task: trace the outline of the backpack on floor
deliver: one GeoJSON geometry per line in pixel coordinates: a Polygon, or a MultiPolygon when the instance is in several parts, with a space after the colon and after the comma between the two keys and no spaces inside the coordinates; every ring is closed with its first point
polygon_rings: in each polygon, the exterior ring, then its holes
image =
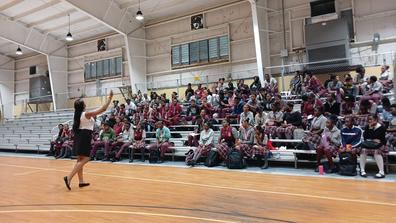
{"type": "Polygon", "coordinates": [[[228,154],[228,158],[227,159],[226,164],[229,169],[242,169],[246,167],[246,162],[243,156],[242,152],[236,149],[232,149],[228,154]]]}
{"type": "Polygon", "coordinates": [[[154,150],[150,150],[149,155],[149,163],[158,163],[160,159],[160,151],[157,149],[152,149],[154,150]]]}
{"type": "Polygon", "coordinates": [[[357,169],[356,171],[357,166],[357,162],[356,158],[353,154],[346,152],[339,154],[339,173],[340,175],[349,176],[356,176],[357,174],[357,169]]]}
{"type": "Polygon", "coordinates": [[[105,153],[104,155],[104,150],[97,150],[96,153],[95,158],[96,160],[100,160],[104,159],[105,153]]]}
{"type": "Polygon", "coordinates": [[[210,150],[205,161],[204,165],[208,167],[212,167],[217,166],[219,162],[218,158],[218,154],[217,151],[213,150],[210,150]]]}

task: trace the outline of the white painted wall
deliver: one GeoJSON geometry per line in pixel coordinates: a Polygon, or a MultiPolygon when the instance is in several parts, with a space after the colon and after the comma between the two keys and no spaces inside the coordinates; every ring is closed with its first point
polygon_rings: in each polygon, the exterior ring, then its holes
{"type": "Polygon", "coordinates": [[[117,34],[106,37],[107,43],[107,51],[97,52],[97,40],[102,38],[95,39],[87,42],[72,45],[68,47],[69,58],[68,62],[68,86],[69,96],[73,98],[83,95],[88,97],[95,96],[106,93],[107,89],[112,88],[117,94],[117,87],[124,85],[130,85],[129,80],[129,73],[127,63],[127,55],[125,49],[125,44],[123,36],[119,34],[117,34]],[[91,61],[96,61],[115,57],[122,56],[123,58],[123,78],[119,77],[106,80],[102,80],[98,82],[93,81],[89,82],[84,82],[84,64],[91,61]]]}
{"type": "Polygon", "coordinates": [[[15,60],[15,92],[14,92],[16,104],[20,104],[24,101],[29,100],[29,79],[35,76],[29,75],[29,66],[39,66],[37,71],[38,75],[45,75],[48,68],[47,60],[46,55],[38,54],[33,56],[15,60]]]}
{"type": "MultiPolygon", "coordinates": [[[[230,77],[234,79],[251,77],[257,74],[256,57],[253,32],[251,7],[248,1],[241,2],[204,12],[205,22],[205,29],[197,31],[190,31],[190,16],[183,17],[146,26],[145,31],[146,70],[148,86],[160,87],[175,87],[181,79],[182,86],[188,83],[201,83],[212,82],[221,77],[230,77]],[[171,45],[210,37],[220,34],[230,34],[230,45],[231,61],[226,63],[171,70],[171,45]]],[[[108,49],[104,52],[97,52],[96,41],[101,37],[82,43],[74,44],[68,47],[68,89],[70,97],[93,96],[106,93],[107,89],[130,84],[131,80],[129,76],[128,57],[126,50],[124,36],[117,34],[106,36],[108,49]],[[84,82],[84,66],[86,62],[114,57],[123,55],[123,78],[114,78],[97,82],[84,82]]],[[[396,37],[396,5],[394,0],[336,0],[339,10],[353,8],[355,15],[356,42],[372,41],[373,33],[377,32],[381,34],[381,39],[396,37]]],[[[286,30],[286,47],[289,52],[289,63],[300,63],[305,61],[305,53],[299,54],[292,50],[305,47],[304,36],[304,19],[310,16],[309,0],[285,0],[286,8],[285,18],[286,30]]],[[[281,64],[280,51],[283,47],[282,19],[281,14],[281,0],[266,0],[269,10],[268,17],[270,34],[269,47],[271,58],[270,65],[275,66],[281,64]]],[[[46,57],[40,55],[16,61],[15,86],[16,99],[28,98],[28,94],[24,95],[23,92],[28,92],[28,69],[30,65],[42,65],[47,67],[46,57]]],[[[361,56],[374,54],[370,46],[359,46],[351,50],[351,56],[361,56]]],[[[379,45],[378,53],[396,50],[396,42],[379,45]]],[[[386,57],[371,58],[367,57],[367,64],[372,64],[375,59],[379,63],[385,59],[385,63],[391,63],[390,58],[386,57]]],[[[129,55],[143,61],[144,54],[129,55]]],[[[145,69],[139,68],[139,72],[145,69]]]]}
{"type": "Polygon", "coordinates": [[[2,113],[3,117],[8,119],[13,117],[14,101],[13,92],[14,94],[14,76],[15,60],[11,58],[3,56],[0,55],[0,103],[1,107],[0,110],[3,114],[2,113]]]}
{"type": "Polygon", "coordinates": [[[239,3],[206,12],[204,11],[205,29],[191,32],[189,16],[175,20],[157,24],[146,27],[147,69],[147,81],[155,87],[173,87],[177,85],[177,79],[182,80],[182,84],[185,85],[189,82],[194,83],[194,77],[201,76],[200,81],[195,81],[195,83],[199,82],[204,83],[207,81],[212,82],[221,77],[244,78],[251,77],[257,74],[252,22],[250,3],[247,0],[239,3]],[[171,45],[205,39],[224,34],[229,34],[230,38],[230,48],[231,60],[227,63],[171,70],[171,45]]]}
{"type": "MultiPolygon", "coordinates": [[[[353,9],[355,20],[355,39],[357,43],[361,42],[372,41],[374,33],[380,33],[382,39],[396,37],[396,5],[394,0],[337,0],[337,6],[339,10],[353,9]]],[[[305,62],[305,54],[296,55],[294,49],[305,47],[304,36],[304,19],[310,17],[310,9],[309,4],[310,0],[295,0],[291,1],[285,0],[286,48],[288,49],[290,57],[289,58],[290,62],[298,63],[305,62]]],[[[270,30],[272,31],[270,36],[271,66],[281,65],[280,51],[283,47],[283,38],[281,4],[282,0],[267,0],[269,8],[278,10],[278,12],[269,12],[269,18],[270,30]]],[[[351,57],[361,57],[367,55],[371,55],[375,53],[383,53],[391,51],[396,51],[396,43],[390,43],[392,44],[380,45],[377,52],[371,50],[371,46],[360,47],[351,49],[351,57]]],[[[388,64],[391,62],[389,57],[385,58],[381,57],[379,60],[385,59],[388,64]]]]}

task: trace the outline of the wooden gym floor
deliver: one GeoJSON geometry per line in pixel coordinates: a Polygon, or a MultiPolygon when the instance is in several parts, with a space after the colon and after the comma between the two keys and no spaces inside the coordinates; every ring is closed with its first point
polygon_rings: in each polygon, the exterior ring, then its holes
{"type": "Polygon", "coordinates": [[[154,166],[128,165],[94,162],[87,164],[84,176],[91,186],[79,190],[77,178],[72,181],[72,191],[67,191],[62,179],[70,170],[75,161],[12,157],[0,157],[0,223],[21,222],[57,222],[77,223],[100,222],[271,222],[396,222],[396,183],[392,182],[352,180],[314,177],[289,176],[232,171],[154,166]]]}

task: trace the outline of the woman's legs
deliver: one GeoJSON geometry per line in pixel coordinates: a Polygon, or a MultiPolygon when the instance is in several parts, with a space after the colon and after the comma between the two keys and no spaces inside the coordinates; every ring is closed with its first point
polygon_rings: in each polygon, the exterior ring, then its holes
{"type": "Polygon", "coordinates": [[[382,155],[377,151],[379,150],[376,150],[374,156],[374,158],[378,167],[379,171],[379,174],[384,175],[385,175],[384,170],[384,163],[382,155]]]}
{"type": "Polygon", "coordinates": [[[69,185],[71,181],[75,174],[78,173],[79,181],[81,184],[83,181],[83,168],[86,163],[90,160],[90,158],[85,156],[78,156],[77,162],[76,163],[73,169],[67,177],[67,178],[69,185]]]}
{"type": "Polygon", "coordinates": [[[360,161],[359,159],[360,165],[360,167],[361,175],[365,175],[366,174],[365,170],[365,166],[367,161],[367,156],[366,149],[362,149],[360,156],[360,161]]]}

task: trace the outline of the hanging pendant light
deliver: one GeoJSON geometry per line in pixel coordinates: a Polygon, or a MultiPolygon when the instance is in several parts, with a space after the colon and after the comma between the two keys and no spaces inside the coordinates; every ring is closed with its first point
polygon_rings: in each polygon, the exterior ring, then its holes
{"type": "Polygon", "coordinates": [[[140,0],[139,1],[139,8],[136,14],[136,17],[135,18],[140,21],[144,19],[143,13],[142,12],[140,8],[140,0]]]}
{"type": "Polygon", "coordinates": [[[18,46],[18,47],[16,51],[16,55],[22,55],[23,53],[19,45],[18,46]]]}
{"type": "Polygon", "coordinates": [[[68,32],[65,39],[70,42],[71,41],[73,41],[73,37],[70,31],[70,14],[68,14],[69,24],[68,32]]]}

